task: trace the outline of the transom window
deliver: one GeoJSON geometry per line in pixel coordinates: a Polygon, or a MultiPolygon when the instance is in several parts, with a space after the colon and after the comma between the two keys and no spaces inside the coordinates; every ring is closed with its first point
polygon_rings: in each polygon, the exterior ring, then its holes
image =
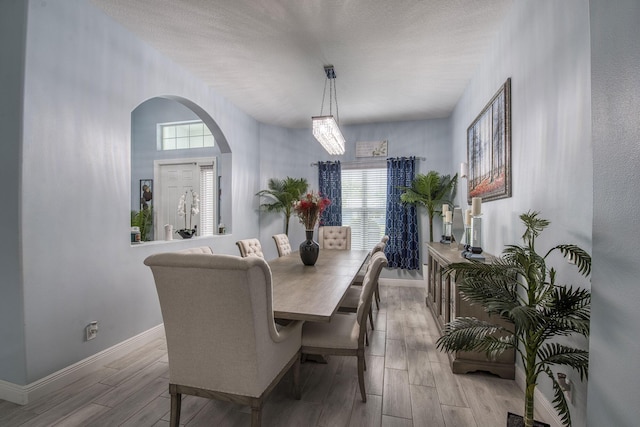
{"type": "Polygon", "coordinates": [[[187,122],[182,122],[164,123],[158,124],[158,131],[159,139],[158,144],[159,150],[169,150],[188,149],[210,147],[214,147],[214,138],[209,129],[202,121],[189,121],[187,122]]]}
{"type": "Polygon", "coordinates": [[[352,249],[360,249],[369,250],[379,243],[385,232],[386,217],[387,168],[348,169],[343,166],[341,178],[342,182],[342,224],[351,226],[351,235],[352,249]]]}

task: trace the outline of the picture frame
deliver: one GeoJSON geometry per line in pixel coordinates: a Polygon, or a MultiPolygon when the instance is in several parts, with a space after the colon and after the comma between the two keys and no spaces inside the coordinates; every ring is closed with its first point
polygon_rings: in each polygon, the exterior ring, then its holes
{"type": "Polygon", "coordinates": [[[147,209],[152,207],[153,199],[153,179],[141,179],[139,189],[140,187],[140,211],[147,209]]]}
{"type": "Polygon", "coordinates": [[[377,157],[386,157],[388,152],[388,147],[387,149],[388,141],[386,140],[379,141],[360,141],[356,142],[356,158],[377,157]]]}
{"type": "Polygon", "coordinates": [[[511,81],[509,77],[467,129],[468,199],[469,205],[473,197],[481,197],[483,202],[512,197],[511,180],[511,81]]]}

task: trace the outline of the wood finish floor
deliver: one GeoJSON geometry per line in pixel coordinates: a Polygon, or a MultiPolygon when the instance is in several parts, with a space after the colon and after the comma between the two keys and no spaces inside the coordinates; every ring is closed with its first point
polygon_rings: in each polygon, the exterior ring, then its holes
{"type": "MultiPolygon", "coordinates": [[[[370,345],[367,349],[366,390],[368,403],[361,402],[357,381],[357,366],[355,357],[330,357],[327,364],[303,363],[301,368],[302,400],[293,400],[290,391],[291,379],[289,373],[270,395],[263,409],[263,426],[328,427],[344,426],[389,427],[505,427],[507,410],[521,414],[523,410],[523,394],[513,380],[505,380],[483,373],[456,375],[451,372],[446,355],[434,348],[438,332],[431,314],[425,305],[425,293],[423,288],[381,285],[381,307],[374,314],[376,329],[370,333],[370,345]]],[[[165,339],[159,339],[56,392],[24,406],[0,400],[0,426],[168,426],[170,405],[168,390],[168,363],[165,339]]],[[[183,398],[181,424],[189,427],[204,426],[250,426],[250,412],[248,407],[189,396],[183,398]]]]}

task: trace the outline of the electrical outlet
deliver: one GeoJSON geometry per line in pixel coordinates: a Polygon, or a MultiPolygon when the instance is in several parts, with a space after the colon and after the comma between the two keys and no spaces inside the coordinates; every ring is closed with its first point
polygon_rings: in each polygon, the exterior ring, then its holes
{"type": "Polygon", "coordinates": [[[96,338],[98,331],[98,321],[92,321],[87,325],[85,329],[86,335],[86,340],[88,341],[93,339],[96,338]]]}

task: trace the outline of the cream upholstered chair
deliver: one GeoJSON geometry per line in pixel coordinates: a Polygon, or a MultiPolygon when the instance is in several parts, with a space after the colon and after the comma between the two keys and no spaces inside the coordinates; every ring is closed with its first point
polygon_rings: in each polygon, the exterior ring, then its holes
{"type": "Polygon", "coordinates": [[[198,247],[190,248],[178,251],[178,253],[190,253],[209,254],[213,254],[213,252],[211,248],[207,246],[201,246],[203,247],[198,247]]]}
{"type": "MultiPolygon", "coordinates": [[[[384,251],[384,245],[381,241],[371,250],[361,268],[354,278],[343,299],[338,309],[341,312],[356,312],[358,307],[360,298],[363,291],[363,280],[372,258],[373,254],[384,251]]],[[[368,314],[372,330],[374,328],[373,315],[372,306],[371,306],[368,314]]],[[[374,298],[378,289],[378,279],[371,285],[373,286],[374,298]]],[[[379,305],[377,307],[379,310],[379,305]]]]}
{"type": "Polygon", "coordinates": [[[290,254],[292,250],[287,234],[278,234],[272,236],[275,242],[276,247],[278,252],[278,256],[281,257],[285,255],[290,254]]]}
{"type": "MultiPolygon", "coordinates": [[[[381,239],[381,241],[375,245],[373,249],[371,250],[361,268],[354,278],[351,284],[353,286],[361,286],[365,270],[366,272],[366,265],[369,261],[372,254],[378,251],[384,252],[386,245],[389,240],[389,235],[384,235],[381,239]]],[[[379,295],[379,287],[377,283],[374,292],[374,296],[376,304],[377,309],[379,309],[380,296],[379,295]]],[[[355,306],[352,297],[350,306],[355,306]]],[[[357,291],[351,291],[352,293],[357,291]]]]}
{"type": "Polygon", "coordinates": [[[277,330],[273,317],[271,273],[265,260],[261,258],[211,254],[174,252],[151,255],[143,261],[152,270],[160,303],[167,342],[169,365],[169,390],[171,397],[171,426],[179,426],[182,394],[192,395],[244,404],[251,407],[252,426],[260,426],[263,401],[289,369],[293,367],[294,396],[300,398],[299,375],[302,322],[294,321],[277,330]]]}
{"type": "Polygon", "coordinates": [[[257,257],[264,258],[260,241],[256,238],[251,238],[237,241],[236,244],[239,249],[241,257],[257,257]]]}
{"type": "Polygon", "coordinates": [[[381,270],[388,263],[384,253],[380,252],[373,255],[363,282],[363,290],[356,313],[338,313],[334,315],[329,323],[311,322],[306,322],[303,327],[302,338],[302,354],[309,354],[351,356],[356,356],[358,360],[358,378],[362,401],[366,403],[366,396],[364,380],[364,372],[366,368],[364,353],[364,349],[367,330],[366,317],[370,308],[373,292],[373,285],[377,280],[381,270]]]}
{"type": "Polygon", "coordinates": [[[351,230],[350,226],[319,226],[318,241],[320,248],[332,249],[351,250],[351,230]]]}

